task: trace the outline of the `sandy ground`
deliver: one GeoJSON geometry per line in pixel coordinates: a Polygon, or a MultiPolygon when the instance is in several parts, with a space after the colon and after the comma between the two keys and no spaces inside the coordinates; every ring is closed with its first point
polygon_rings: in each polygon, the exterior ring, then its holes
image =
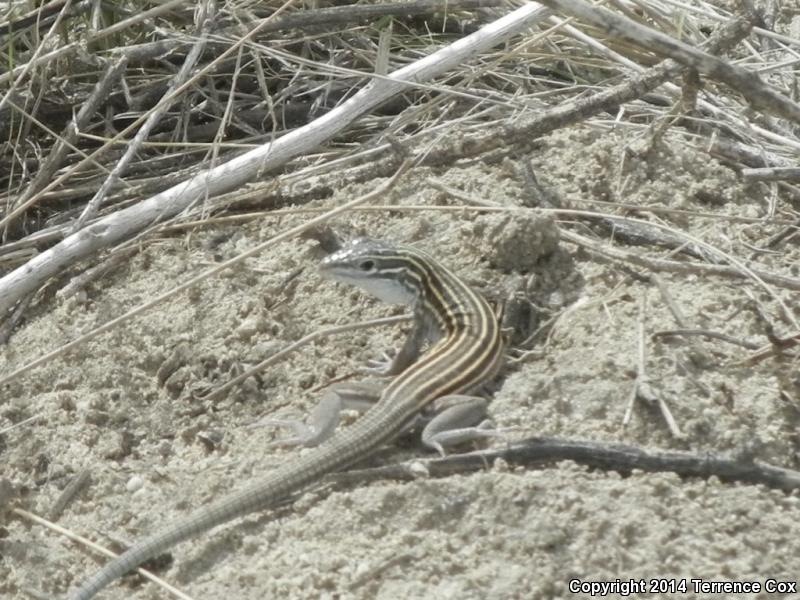
{"type": "MultiPolygon", "coordinates": [[[[800,576],[800,508],[797,496],[762,487],[639,473],[626,477],[564,463],[537,470],[493,467],[482,473],[400,483],[387,481],[308,492],[290,506],[238,520],[172,550],[173,561],[157,572],[193,598],[538,598],[589,597],[569,592],[569,580],[599,581],[663,578],[687,585],[687,593],[634,594],[630,597],[747,598],[775,596],[694,593],[691,580],[797,581],[800,576]]],[[[402,341],[402,329],[364,330],[315,343],[215,403],[195,398],[279,348],[319,328],[398,312],[349,289],[321,280],[313,267],[323,255],[313,240],[293,240],[247,261],[246,265],[206,282],[20,379],[1,391],[0,429],[36,417],[0,437],[1,476],[15,491],[15,505],[45,516],[71,477],[88,468],[92,482],[57,521],[61,526],[109,545],[134,539],[292,459],[297,450],[269,447],[282,431],[247,426],[266,415],[283,417],[307,414],[324,386],[402,341]],[[284,289],[287,276],[302,267],[294,288],[284,289]]],[[[799,365],[770,359],[748,368],[736,364],[751,352],[717,340],[647,337],[647,368],[651,383],[666,397],[684,439],[672,437],[658,409],[637,403],[631,424],[621,426],[637,365],[637,320],[645,297],[647,333],[677,327],[655,286],[630,280],[621,268],[562,241],[557,252],[543,257],[533,249],[533,296],[545,316],[562,313],[541,352],[507,368],[490,406],[492,418],[512,439],[536,434],[624,442],[641,446],[754,455],[759,460],[797,469],[799,399],[779,378],[799,365]]],[[[718,215],[713,219],[673,212],[661,220],[745,259],[755,256],[763,269],[797,277],[800,251],[796,240],[776,254],[755,254],[743,245],[758,246],[778,228],[724,217],[764,217],[769,203],[763,188],[743,186],[732,171],[693,149],[676,133],[648,150],[640,133],[574,129],[543,138],[533,153],[499,165],[474,164],[442,172],[416,171],[390,194],[400,204],[439,204],[453,201],[425,182],[431,175],[471,196],[507,206],[525,204],[530,196],[515,170],[530,160],[540,181],[569,207],[590,208],[585,199],[664,207],[718,215]]],[[[123,267],[73,299],[39,305],[0,356],[0,370],[6,372],[143,302],[221,260],[229,258],[307,217],[267,218],[149,242],[123,267]]],[[[507,266],[530,256],[534,234],[499,217],[462,212],[354,214],[333,223],[340,232],[418,244],[475,284],[510,285],[521,276],[507,266]],[[499,257],[486,249],[499,243],[507,245],[499,257]]],[[[0,522],[0,597],[58,597],[98,567],[99,558],[64,537],[7,512],[0,522]]],[[[781,332],[790,330],[773,297],[751,281],[663,273],[667,289],[691,325],[766,344],[746,292],[761,300],[781,332]]],[[[101,598],[141,600],[170,597],[155,586],[131,576],[105,590],[101,598]]],[[[319,205],[333,205],[374,188],[374,184],[344,187],[319,205]]],[[[427,455],[421,448],[406,447],[381,455],[382,463],[427,455]]],[[[796,292],[772,288],[800,320],[796,292]]],[[[585,224],[574,230],[592,236],[585,224]]]]}

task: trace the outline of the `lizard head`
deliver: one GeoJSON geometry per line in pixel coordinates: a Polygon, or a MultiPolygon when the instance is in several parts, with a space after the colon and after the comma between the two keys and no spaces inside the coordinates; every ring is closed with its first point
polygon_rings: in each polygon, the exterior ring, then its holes
{"type": "Polygon", "coordinates": [[[346,244],[323,260],[320,265],[320,271],[325,277],[357,286],[372,295],[387,303],[413,305],[422,294],[422,290],[427,280],[426,270],[432,259],[417,249],[368,238],[357,238],[346,244]]]}

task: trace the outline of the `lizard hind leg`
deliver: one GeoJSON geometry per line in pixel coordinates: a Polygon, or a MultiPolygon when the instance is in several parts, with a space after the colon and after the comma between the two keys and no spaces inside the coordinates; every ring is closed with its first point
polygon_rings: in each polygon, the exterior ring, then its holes
{"type": "Polygon", "coordinates": [[[433,409],[436,413],[423,428],[421,436],[423,444],[435,450],[442,456],[446,455],[446,447],[455,446],[485,438],[503,436],[502,432],[495,429],[493,423],[487,417],[487,400],[481,397],[461,395],[450,395],[437,399],[433,409]]]}

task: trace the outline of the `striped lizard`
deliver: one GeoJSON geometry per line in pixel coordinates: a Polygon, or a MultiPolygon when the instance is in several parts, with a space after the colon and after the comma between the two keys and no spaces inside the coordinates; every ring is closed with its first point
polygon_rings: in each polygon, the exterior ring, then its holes
{"type": "Polygon", "coordinates": [[[352,425],[335,434],[316,447],[288,461],[256,482],[170,523],[136,543],[104,566],[69,596],[70,600],[88,600],[109,584],[145,561],[184,541],[231,520],[275,504],[289,495],[304,489],[327,474],[344,468],[367,457],[374,451],[414,425],[420,415],[436,408],[439,402],[480,386],[496,373],[504,353],[504,343],[497,317],[487,302],[456,275],[425,253],[415,248],[363,238],[354,240],[323,260],[319,269],[324,276],[357,286],[386,302],[410,305],[414,314],[414,326],[405,344],[385,373],[400,372],[382,391],[374,404],[352,425]],[[428,341],[431,347],[421,353],[423,344],[428,341]]]}

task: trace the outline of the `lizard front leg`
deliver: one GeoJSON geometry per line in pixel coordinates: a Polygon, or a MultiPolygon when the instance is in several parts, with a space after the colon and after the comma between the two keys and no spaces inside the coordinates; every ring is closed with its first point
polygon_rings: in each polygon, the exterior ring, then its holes
{"type": "Polygon", "coordinates": [[[426,342],[432,340],[431,327],[422,320],[416,317],[415,323],[398,352],[393,357],[386,351],[380,359],[372,359],[367,362],[368,366],[358,370],[365,374],[380,377],[385,377],[397,375],[406,369],[418,359],[426,342]]]}
{"type": "Polygon", "coordinates": [[[369,383],[357,382],[359,383],[343,383],[332,386],[325,392],[319,402],[305,421],[298,419],[281,419],[269,418],[259,421],[256,425],[276,426],[288,428],[293,431],[294,435],[274,442],[273,446],[299,446],[312,447],[317,446],[331,437],[339,424],[342,410],[356,410],[361,414],[377,402],[381,394],[382,386],[369,383]]]}

